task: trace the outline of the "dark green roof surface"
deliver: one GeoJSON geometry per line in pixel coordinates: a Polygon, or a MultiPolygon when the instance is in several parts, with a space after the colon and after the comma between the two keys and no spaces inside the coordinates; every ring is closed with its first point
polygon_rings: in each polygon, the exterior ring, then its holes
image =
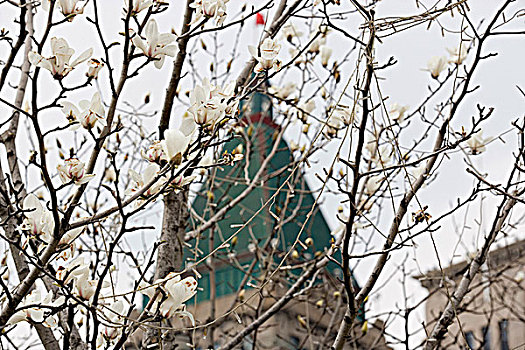
{"type": "MultiPolygon", "coordinates": [[[[291,186],[286,185],[279,193],[272,204],[266,207],[253,218],[249,225],[239,232],[236,245],[230,249],[221,249],[215,257],[216,284],[217,296],[225,295],[236,292],[244,275],[243,270],[253,261],[254,255],[248,248],[250,243],[255,243],[262,247],[268,239],[278,237],[279,241],[275,261],[280,261],[284,252],[288,251],[299,233],[308,213],[314,205],[314,198],[307,183],[301,173],[291,175],[294,190],[294,194],[289,205],[285,208],[286,197],[290,194],[291,186]],[[277,213],[287,210],[284,219],[295,215],[296,219],[284,224],[282,228],[276,232],[277,221],[268,210],[277,213]],[[228,254],[234,251],[239,264],[230,263],[228,254]]],[[[237,231],[240,225],[245,224],[276,192],[286,178],[291,174],[293,157],[290,149],[285,141],[281,140],[278,147],[278,151],[270,161],[265,174],[275,174],[272,178],[256,188],[238,205],[230,210],[226,216],[214,229],[214,248],[237,231]]],[[[247,176],[252,179],[269,153],[280,127],[273,122],[271,100],[263,93],[255,93],[241,108],[244,122],[252,129],[251,138],[253,144],[247,176]]],[[[245,190],[245,159],[234,166],[226,166],[216,171],[214,184],[206,180],[193,203],[193,208],[197,214],[205,219],[224,206],[245,190]],[[213,193],[212,207],[210,206],[208,193],[213,193]]],[[[313,238],[314,246],[305,249],[299,245],[295,247],[306,258],[311,258],[314,252],[321,250],[330,245],[331,237],[330,230],[318,206],[309,220],[299,238],[304,242],[307,237],[313,238]]],[[[198,283],[202,289],[197,295],[196,302],[209,299],[210,283],[208,270],[199,270],[203,277],[198,283]]],[[[199,238],[198,246],[203,257],[210,251],[210,232],[206,231],[199,238]]],[[[239,138],[226,143],[223,150],[231,152],[242,142],[244,153],[247,157],[245,144],[239,138]]],[[[191,260],[194,252],[186,251],[186,257],[191,260]]],[[[258,275],[261,270],[257,266],[254,271],[254,275],[258,275]]],[[[328,269],[333,271],[337,267],[334,263],[328,269]]],[[[193,240],[191,243],[194,247],[197,242],[193,240]]]]}

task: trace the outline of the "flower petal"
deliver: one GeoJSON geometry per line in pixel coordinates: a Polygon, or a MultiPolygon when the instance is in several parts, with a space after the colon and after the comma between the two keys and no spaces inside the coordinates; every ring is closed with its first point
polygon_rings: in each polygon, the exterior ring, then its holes
{"type": "Polygon", "coordinates": [[[92,55],[93,54],[93,50],[94,49],[90,48],[89,49],[85,51],[70,64],[71,67],[74,67],[79,64],[83,62],[88,60],[92,55]]]}

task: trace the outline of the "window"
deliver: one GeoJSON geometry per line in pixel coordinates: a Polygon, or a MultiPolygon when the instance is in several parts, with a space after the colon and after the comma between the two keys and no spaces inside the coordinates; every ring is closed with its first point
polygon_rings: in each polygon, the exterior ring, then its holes
{"type": "Polygon", "coordinates": [[[482,328],[483,338],[483,350],[490,350],[491,348],[491,339],[490,328],[488,324],[487,326],[486,326],[482,328]]]}
{"type": "MultiPolygon", "coordinates": [[[[295,336],[291,336],[289,340],[289,344],[291,345],[290,349],[295,349],[293,350],[299,349],[300,342],[301,342],[300,338],[295,336]]],[[[304,348],[303,348],[299,350],[304,350],[304,348]]]]}
{"type": "Polygon", "coordinates": [[[504,319],[499,322],[500,343],[500,349],[503,350],[509,350],[508,337],[508,320],[504,319]]]}
{"type": "Polygon", "coordinates": [[[469,331],[465,333],[466,343],[467,341],[468,348],[472,350],[475,349],[475,339],[474,335],[472,331],[469,331]]]}

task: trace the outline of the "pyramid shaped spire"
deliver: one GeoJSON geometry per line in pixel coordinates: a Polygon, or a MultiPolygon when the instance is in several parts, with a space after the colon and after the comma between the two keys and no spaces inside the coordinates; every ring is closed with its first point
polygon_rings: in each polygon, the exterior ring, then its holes
{"type": "MultiPolygon", "coordinates": [[[[253,264],[257,257],[272,255],[275,262],[280,262],[293,245],[298,254],[294,254],[296,261],[313,258],[316,251],[322,251],[331,244],[331,232],[321,212],[315,202],[315,198],[300,170],[294,168],[295,163],[292,152],[285,141],[281,137],[276,150],[272,153],[281,127],[273,121],[272,100],[264,93],[256,92],[241,104],[241,120],[245,126],[245,139],[235,138],[224,145],[222,150],[230,153],[236,149],[242,148],[246,159],[232,167],[228,166],[216,168],[197,195],[193,203],[194,214],[190,226],[196,226],[203,220],[205,221],[239,195],[244,192],[255,175],[261,170],[261,175],[253,190],[239,204],[235,206],[211,229],[204,232],[190,243],[194,248],[186,250],[186,261],[191,264],[197,251],[200,259],[219,246],[232,235],[236,235],[229,246],[218,250],[214,255],[212,264],[203,265],[199,270],[203,277],[199,284],[203,289],[197,296],[197,303],[210,299],[210,268],[214,268],[216,292],[217,297],[237,292],[264,270],[263,259],[259,259],[259,264],[253,264]],[[297,238],[302,242],[313,242],[308,246],[302,243],[296,244],[297,238]],[[314,206],[316,208],[308,220],[307,215],[311,210],[314,206]],[[248,280],[244,278],[247,274],[251,276],[248,280]]],[[[331,270],[340,271],[332,266],[331,270]]]]}

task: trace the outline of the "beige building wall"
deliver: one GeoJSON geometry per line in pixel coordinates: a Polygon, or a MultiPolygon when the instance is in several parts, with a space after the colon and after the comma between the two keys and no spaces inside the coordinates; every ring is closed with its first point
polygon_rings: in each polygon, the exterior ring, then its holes
{"type": "MultiPolygon", "coordinates": [[[[471,284],[470,290],[457,312],[459,316],[450,328],[446,338],[440,346],[444,349],[468,349],[467,344],[470,343],[473,349],[489,349],[494,350],[517,349],[525,349],[525,241],[521,241],[505,247],[500,248],[490,253],[487,263],[471,284]]],[[[451,266],[443,271],[432,271],[423,276],[417,276],[424,287],[428,289],[430,294],[426,304],[426,328],[427,334],[431,332],[435,322],[439,317],[449,299],[448,295],[452,295],[457,284],[468,266],[467,262],[462,262],[451,266]]]]}
{"type": "MultiPolygon", "coordinates": [[[[344,301],[341,296],[323,296],[312,290],[307,296],[301,296],[290,301],[286,306],[267,321],[257,330],[257,349],[286,350],[311,349],[319,349],[319,344],[325,344],[321,349],[327,349],[332,344],[345,309],[344,301]],[[336,317],[332,317],[334,310],[338,310],[336,317]],[[319,300],[323,300],[322,305],[316,305],[319,300]]],[[[255,311],[260,302],[260,298],[254,289],[247,289],[243,297],[244,305],[238,306],[241,302],[236,295],[232,294],[217,298],[215,305],[215,316],[229,314],[223,318],[219,318],[215,323],[213,339],[216,348],[229,340],[255,319],[255,311]]],[[[197,349],[213,349],[208,325],[212,309],[211,300],[197,302],[197,305],[189,305],[187,310],[192,313],[197,322],[198,330],[194,332],[181,332],[175,337],[180,349],[192,349],[187,342],[195,344],[197,349]]],[[[380,350],[389,350],[384,337],[384,323],[379,320],[368,326],[368,331],[363,335],[361,323],[356,325],[344,349],[361,350],[375,349],[380,350]]],[[[127,344],[126,350],[133,350],[140,349],[143,333],[139,329],[127,344]]],[[[261,307],[261,312],[266,311],[285,290],[273,290],[273,298],[265,294],[264,303],[261,307]]],[[[172,326],[178,330],[190,326],[189,322],[185,319],[174,318],[170,321],[172,326]]],[[[253,350],[250,342],[253,338],[253,333],[234,349],[253,350]]]]}
{"type": "MultiPolygon", "coordinates": [[[[289,302],[289,304],[261,326],[257,334],[257,349],[318,349],[319,343],[328,345],[333,343],[341,318],[344,313],[343,302],[338,300],[335,296],[323,297],[313,292],[307,297],[300,297],[289,302]],[[328,311],[336,308],[339,303],[339,315],[333,319],[333,313],[328,311]],[[324,300],[321,306],[315,304],[320,300],[324,300]]],[[[219,327],[214,332],[214,340],[217,345],[222,344],[234,336],[254,319],[255,315],[254,311],[261,300],[254,290],[247,290],[244,296],[245,305],[237,307],[233,313],[230,305],[235,304],[236,295],[228,295],[217,299],[215,315],[223,315],[230,312],[224,320],[219,320],[219,327]]],[[[384,325],[380,320],[369,326],[367,334],[362,334],[361,325],[356,325],[351,339],[344,349],[371,349],[386,350],[391,348],[386,345],[384,334],[384,325]]],[[[202,321],[210,318],[211,301],[207,300],[187,309],[194,314],[195,318],[202,321]]],[[[274,298],[266,296],[261,310],[266,310],[275,302],[274,298]]],[[[202,339],[202,332],[198,343],[203,349],[210,345],[206,339],[202,339]]],[[[237,349],[250,349],[250,337],[237,349]]],[[[275,291],[274,295],[281,295],[284,291],[275,291]]],[[[326,350],[330,346],[325,346],[321,348],[326,350]]]]}

